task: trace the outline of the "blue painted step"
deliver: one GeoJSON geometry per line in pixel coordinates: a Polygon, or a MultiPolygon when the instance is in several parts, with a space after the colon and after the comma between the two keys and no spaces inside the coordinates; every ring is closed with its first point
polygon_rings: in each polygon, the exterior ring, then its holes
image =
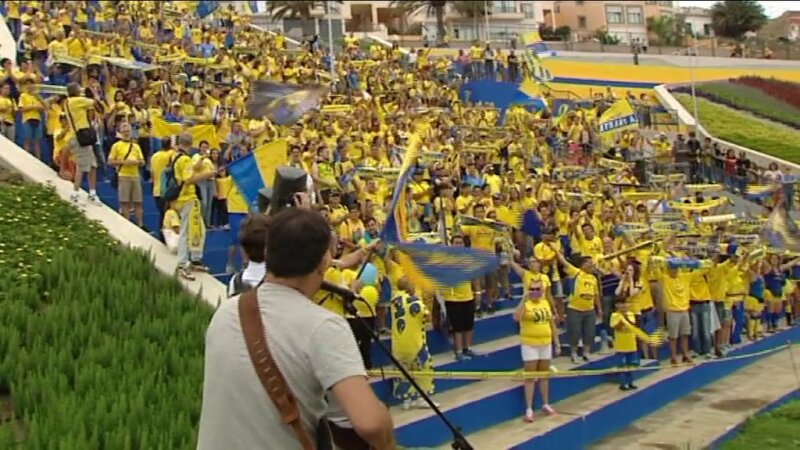
{"type": "Polygon", "coordinates": [[[544,434],[533,438],[514,447],[513,450],[532,450],[548,448],[555,448],[566,450],[577,450],[586,448],[597,441],[622,430],[633,422],[684,396],[749,364],[772,353],[766,351],[784,345],[788,342],[800,343],[800,327],[796,326],[738,348],[729,353],[729,358],[749,354],[757,355],[739,359],[725,359],[699,365],[626,396],[597,410],[592,411],[578,420],[573,420],[544,434]]]}
{"type": "MultiPolygon", "coordinates": [[[[498,392],[493,395],[477,399],[472,402],[448,409],[445,413],[449,420],[462,430],[464,434],[474,433],[518,417],[524,411],[523,390],[522,383],[515,386],[498,392]]],[[[399,427],[395,431],[399,444],[408,447],[436,447],[449,442],[452,438],[451,433],[436,415],[430,415],[422,419],[399,427]]],[[[587,375],[570,378],[554,378],[550,380],[550,402],[554,403],[609,381],[614,375],[598,376],[587,375]]],[[[577,367],[572,370],[597,370],[611,368],[617,366],[618,358],[614,355],[610,355],[577,367]]],[[[637,372],[635,379],[651,371],[637,372]]],[[[647,365],[655,367],[656,361],[650,361],[647,365]]],[[[540,448],[561,448],[556,446],[540,448]]]]}

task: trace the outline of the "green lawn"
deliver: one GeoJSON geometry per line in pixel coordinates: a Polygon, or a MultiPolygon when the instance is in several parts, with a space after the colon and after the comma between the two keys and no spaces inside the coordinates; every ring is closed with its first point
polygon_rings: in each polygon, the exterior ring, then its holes
{"type": "MultiPolygon", "coordinates": [[[[795,131],[778,124],[771,124],[747,114],[712,102],[702,98],[697,98],[698,114],[701,125],[714,137],[795,163],[800,164],[800,131],[795,131]]],[[[691,95],[685,94],[675,94],[676,99],[689,111],[693,110],[691,95]]]]}
{"type": "Polygon", "coordinates": [[[714,100],[726,105],[748,111],[765,118],[787,124],[800,127],[800,109],[773,97],[755,88],[743,85],[734,84],[726,81],[699,84],[696,91],[712,96],[714,100]]]}
{"type": "Polygon", "coordinates": [[[0,449],[49,449],[72,450],[101,449],[195,449],[202,390],[204,333],[213,311],[184,290],[176,280],[156,272],[148,255],[126,248],[110,237],[99,223],[88,221],[80,211],[60,199],[52,189],[34,184],[13,185],[0,181],[0,328],[0,449]]]}
{"type": "Polygon", "coordinates": [[[735,438],[721,446],[721,450],[787,450],[800,448],[800,400],[795,400],[771,412],[763,414],[749,420],[743,429],[735,438]]]}

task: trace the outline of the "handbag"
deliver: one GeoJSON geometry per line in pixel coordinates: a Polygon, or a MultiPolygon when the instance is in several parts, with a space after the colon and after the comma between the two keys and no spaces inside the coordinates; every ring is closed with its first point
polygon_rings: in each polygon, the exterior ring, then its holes
{"type": "Polygon", "coordinates": [[[97,142],[97,134],[94,128],[90,126],[88,128],[76,129],[75,124],[74,118],[70,110],[69,105],[69,98],[65,102],[66,111],[69,121],[72,128],[75,133],[77,141],[80,146],[94,146],[97,142]]]}
{"type": "MultiPolygon", "coordinates": [[[[114,189],[118,189],[119,180],[119,176],[118,174],[119,168],[111,171],[111,173],[109,177],[109,181],[111,185],[114,189]]],[[[133,143],[131,142],[129,146],[128,150],[123,159],[123,161],[128,158],[132,151],[133,143]]]]}

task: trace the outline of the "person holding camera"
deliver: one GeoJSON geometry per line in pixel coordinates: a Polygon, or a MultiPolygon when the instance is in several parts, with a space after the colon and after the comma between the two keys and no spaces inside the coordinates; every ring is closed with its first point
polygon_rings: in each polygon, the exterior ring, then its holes
{"type": "Polygon", "coordinates": [[[395,449],[392,420],[386,407],[379,401],[370,387],[362,359],[351,330],[345,319],[315,304],[312,299],[321,287],[324,274],[331,262],[330,243],[332,236],[329,225],[321,214],[311,210],[307,194],[301,194],[307,199],[296,207],[282,210],[269,218],[265,260],[267,273],[263,283],[233,300],[222,303],[215,313],[207,331],[203,398],[197,450],[237,449],[248,450],[256,448],[282,450],[320,448],[328,433],[325,417],[329,410],[328,397],[344,415],[354,431],[374,450],[395,449]],[[261,322],[261,338],[252,339],[252,322],[261,322]],[[264,390],[267,382],[281,385],[278,389],[264,390]],[[273,402],[273,396],[282,396],[290,401],[273,402]],[[268,365],[267,371],[253,369],[268,365]]]}

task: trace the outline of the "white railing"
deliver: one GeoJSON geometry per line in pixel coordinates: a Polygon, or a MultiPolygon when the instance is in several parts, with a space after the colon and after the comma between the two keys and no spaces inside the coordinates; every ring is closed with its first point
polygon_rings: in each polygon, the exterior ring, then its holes
{"type": "MultiPolygon", "coordinates": [[[[250,27],[260,32],[266,33],[274,36],[278,34],[273,31],[269,30],[268,30],[259,26],[251,24],[250,27]]],[[[302,44],[300,42],[287,36],[284,34],[284,38],[286,42],[287,43],[298,47],[302,44]]]]}
{"type": "MultiPolygon", "coordinates": [[[[381,37],[370,34],[365,34],[364,37],[372,40],[386,47],[387,47],[391,48],[393,44],[389,41],[381,37]]],[[[403,55],[407,55],[409,52],[409,50],[401,47],[400,50],[403,55]]]]}
{"type": "MultiPolygon", "coordinates": [[[[169,276],[173,276],[178,260],[161,242],[104,204],[88,205],[82,209],[87,218],[98,221],[105,227],[109,234],[125,245],[143,250],[149,253],[156,269],[169,276]]],[[[72,183],[62,179],[49,167],[5,137],[0,135],[0,164],[7,167],[29,181],[54,187],[57,193],[64,201],[68,201],[73,190],[72,183]]],[[[205,302],[214,307],[227,297],[227,287],[209,274],[198,274],[195,281],[181,281],[185,288],[195,294],[200,295],[205,302]]]]}
{"type": "Polygon", "coordinates": [[[656,97],[664,107],[677,111],[678,120],[680,124],[685,126],[689,130],[696,130],[699,138],[710,137],[714,141],[725,147],[733,149],[737,152],[744,152],[751,161],[760,167],[767,167],[772,163],[776,163],[780,166],[789,168],[791,173],[795,175],[800,175],[800,165],[748,148],[720,139],[710,134],[701,124],[697,124],[692,114],[685,109],[682,105],[669,91],[667,85],[661,85],[654,88],[656,97]]]}

